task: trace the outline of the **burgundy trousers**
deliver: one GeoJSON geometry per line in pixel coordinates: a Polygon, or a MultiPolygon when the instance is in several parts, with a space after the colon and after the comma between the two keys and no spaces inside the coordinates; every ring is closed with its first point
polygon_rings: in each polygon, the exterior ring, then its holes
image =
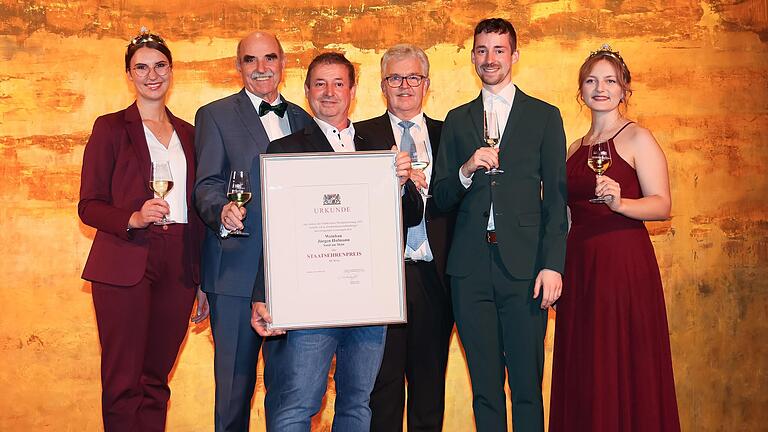
{"type": "Polygon", "coordinates": [[[186,224],[175,224],[165,230],[157,226],[150,226],[150,246],[145,275],[138,284],[129,287],[93,282],[92,290],[101,347],[102,409],[105,432],[135,432],[164,431],[169,397],[168,376],[174,364],[181,344],[185,336],[195,296],[195,288],[184,250],[184,230],[188,229],[186,224]]]}

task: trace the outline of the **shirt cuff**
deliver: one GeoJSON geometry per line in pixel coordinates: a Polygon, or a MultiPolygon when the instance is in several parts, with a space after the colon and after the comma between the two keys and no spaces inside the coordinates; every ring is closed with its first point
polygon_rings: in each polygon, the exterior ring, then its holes
{"type": "Polygon", "coordinates": [[[219,234],[221,238],[227,238],[229,235],[230,231],[228,230],[221,224],[220,227],[219,234]]]}
{"type": "Polygon", "coordinates": [[[462,185],[466,189],[468,189],[471,185],[473,180],[472,179],[474,175],[474,172],[470,174],[470,176],[469,177],[465,177],[462,172],[461,167],[460,167],[458,171],[459,171],[459,179],[462,185]]]}

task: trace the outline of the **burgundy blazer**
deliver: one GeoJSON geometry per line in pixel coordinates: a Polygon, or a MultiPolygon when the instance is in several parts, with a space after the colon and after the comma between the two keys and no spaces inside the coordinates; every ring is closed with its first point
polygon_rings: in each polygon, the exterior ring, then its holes
{"type": "MultiPolygon", "coordinates": [[[[153,197],[153,192],[149,188],[151,161],[141,118],[135,102],[124,110],[102,116],[95,121],[92,132],[84,151],[78,212],[82,222],[97,230],[82,276],[86,280],[121,286],[132,286],[139,282],[145,273],[148,254],[148,229],[127,229],[130,217],[134,211],[138,211],[145,201],[153,197]]],[[[170,120],[182,144],[187,163],[186,190],[188,215],[183,254],[192,274],[195,284],[199,284],[199,266],[200,246],[204,227],[196,212],[192,200],[195,172],[194,128],[188,123],[175,117],[166,109],[170,120]]]]}

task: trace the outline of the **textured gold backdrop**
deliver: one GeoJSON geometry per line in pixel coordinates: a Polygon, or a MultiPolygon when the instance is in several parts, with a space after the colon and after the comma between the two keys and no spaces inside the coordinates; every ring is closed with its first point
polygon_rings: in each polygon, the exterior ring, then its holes
{"type": "MultiPolygon", "coordinates": [[[[191,122],[199,106],[239,90],[240,82],[233,65],[236,40],[255,28],[278,32],[289,58],[283,94],[303,104],[302,82],[309,59],[323,50],[342,50],[359,66],[360,82],[352,120],[369,118],[385,111],[378,84],[380,54],[386,47],[405,40],[422,46],[430,56],[432,86],[425,112],[442,119],[450,108],[474,98],[480,87],[469,61],[472,29],[479,18],[505,16],[519,28],[521,61],[514,69],[514,81],[528,93],[561,107],[569,140],[579,138],[589,127],[589,116],[574,102],[577,69],[587,53],[607,41],[620,50],[633,72],[635,93],[629,115],[654,131],[670,162],[674,214],[670,222],[649,224],[664,280],[682,428],[687,431],[756,431],[768,428],[766,361],[768,249],[768,185],[764,173],[768,165],[768,4],[767,0],[655,1],[564,0],[548,2],[520,1],[318,1],[281,0],[196,2],[184,1],[72,1],[0,0],[0,221],[0,275],[0,431],[91,431],[100,429],[99,347],[89,285],[78,279],[94,233],[79,222],[76,211],[82,150],[96,116],[126,107],[133,99],[123,71],[123,52],[128,39],[143,25],[164,36],[173,50],[175,82],[169,105],[175,114],[191,122]]],[[[212,431],[213,412],[212,342],[209,328],[191,329],[173,376],[168,431],[212,431]]],[[[458,341],[454,336],[447,382],[446,431],[473,430],[469,381],[458,341]]],[[[323,412],[314,422],[318,430],[329,430],[334,395],[331,391],[323,412]]],[[[262,386],[253,407],[252,430],[263,431],[262,386]]],[[[549,357],[544,400],[549,398],[549,357]]],[[[551,354],[553,335],[550,329],[546,353],[551,354]]]]}

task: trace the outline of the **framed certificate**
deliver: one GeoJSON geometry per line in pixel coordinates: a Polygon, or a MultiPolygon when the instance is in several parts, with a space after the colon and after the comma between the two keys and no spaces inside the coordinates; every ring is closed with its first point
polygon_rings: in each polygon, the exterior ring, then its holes
{"type": "Polygon", "coordinates": [[[315,328],[400,323],[406,321],[401,202],[401,191],[395,171],[395,152],[265,154],[260,155],[266,304],[274,321],[270,328],[289,329],[315,328]]]}

